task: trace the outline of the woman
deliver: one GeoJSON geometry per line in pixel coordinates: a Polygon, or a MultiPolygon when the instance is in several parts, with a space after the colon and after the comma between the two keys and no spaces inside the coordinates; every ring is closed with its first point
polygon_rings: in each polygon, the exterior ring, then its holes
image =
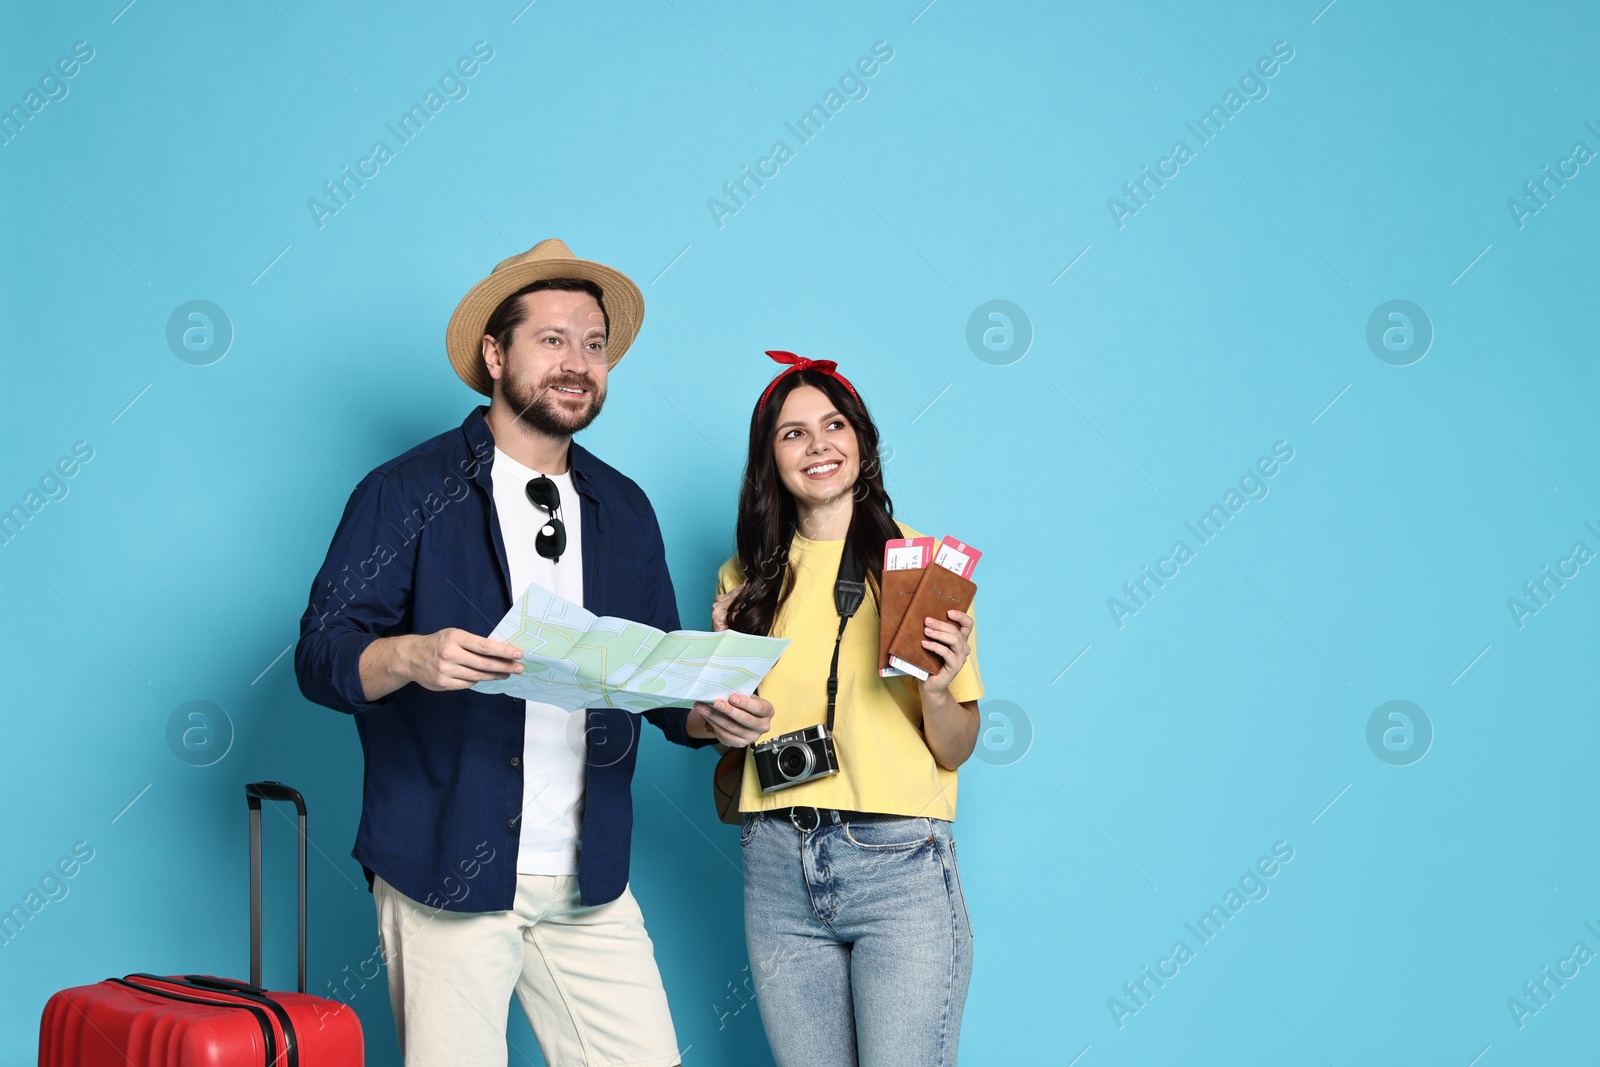
{"type": "MultiPolygon", "coordinates": [[[[943,1067],[956,1063],[959,1028],[971,967],[971,931],[958,875],[952,833],[958,768],[974,750],[983,689],[974,655],[973,618],[960,611],[924,620],[924,644],[945,666],[922,682],[908,676],[880,678],[877,606],[886,539],[918,535],[895,520],[878,464],[878,434],[863,402],[831,361],[811,361],[785,353],[768,353],[789,366],[769,384],[751,419],[748,460],[737,520],[737,554],[719,572],[714,626],[790,638],[791,644],[760,688],[775,710],[764,740],[825,723],[830,666],[838,640],[836,719],[832,728],[838,771],[764,793],[752,749],[746,752],[741,798],[746,933],[763,1023],[779,1067],[943,1067]],[[865,572],[866,598],[841,631],[834,593],[847,543],[865,572]]],[[[732,714],[720,700],[710,717],[732,714]]]]}

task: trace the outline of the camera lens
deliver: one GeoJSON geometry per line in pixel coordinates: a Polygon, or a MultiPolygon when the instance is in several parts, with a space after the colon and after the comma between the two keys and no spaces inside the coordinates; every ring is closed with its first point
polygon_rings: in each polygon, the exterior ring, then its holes
{"type": "Polygon", "coordinates": [[[793,780],[803,776],[809,772],[813,763],[812,753],[808,747],[802,744],[787,745],[777,753],[775,762],[779,773],[787,780],[793,780]]]}

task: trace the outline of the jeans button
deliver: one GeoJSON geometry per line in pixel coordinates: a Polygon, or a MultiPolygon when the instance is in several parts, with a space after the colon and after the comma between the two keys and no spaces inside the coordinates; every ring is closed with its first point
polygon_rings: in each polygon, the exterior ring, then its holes
{"type": "Polygon", "coordinates": [[[512,817],[507,820],[508,828],[515,828],[517,821],[516,817],[512,817]]]}
{"type": "Polygon", "coordinates": [[[510,764],[512,767],[516,767],[520,765],[520,757],[516,756],[512,756],[510,760],[510,764]]]}

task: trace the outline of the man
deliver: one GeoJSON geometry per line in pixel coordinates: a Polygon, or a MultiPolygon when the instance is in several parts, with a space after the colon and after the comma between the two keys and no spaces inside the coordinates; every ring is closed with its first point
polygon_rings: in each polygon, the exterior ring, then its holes
{"type": "MultiPolygon", "coordinates": [[[[611,708],[574,712],[469,688],[522,670],[518,648],[483,637],[533,581],[597,614],[625,617],[670,631],[680,624],[656,516],[640,487],[571,440],[600,413],[612,369],[637,335],[645,308],[634,282],[611,268],[575,258],[561,241],[549,240],[501,263],[460,302],[446,332],[451,365],[468,385],[492,399],[459,426],[376,468],[352,493],[303,617],[294,665],[303,693],[311,700],[354,715],[365,758],[363,809],[354,850],[373,889],[400,1043],[407,1067],[506,1065],[505,1027],[513,992],[526,1012],[550,1067],[678,1064],[676,1039],[650,940],[627,884],[638,716],[611,708]]],[[[748,745],[764,732],[773,710],[766,700],[734,694],[723,701],[645,714],[674,743],[748,745]]]]}

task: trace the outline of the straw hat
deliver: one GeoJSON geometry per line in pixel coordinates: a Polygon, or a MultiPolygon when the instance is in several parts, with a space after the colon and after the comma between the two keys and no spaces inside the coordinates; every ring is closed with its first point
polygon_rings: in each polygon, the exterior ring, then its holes
{"type": "Polygon", "coordinates": [[[554,278],[578,278],[594,282],[602,290],[604,307],[610,321],[607,349],[608,369],[619,362],[636,337],[644,316],[644,301],[640,290],[625,274],[600,264],[575,258],[566,245],[558,239],[546,239],[530,250],[502,261],[459,302],[447,327],[446,347],[452,367],[465,383],[483,395],[492,395],[493,382],[482,359],[481,343],[490,314],[511,294],[536,281],[554,278]]]}

